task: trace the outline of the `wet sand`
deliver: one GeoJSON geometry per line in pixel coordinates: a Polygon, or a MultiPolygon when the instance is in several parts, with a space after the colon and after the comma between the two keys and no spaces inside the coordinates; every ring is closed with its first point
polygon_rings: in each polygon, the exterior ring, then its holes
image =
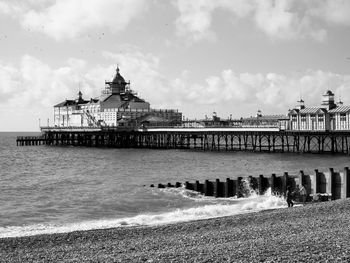
{"type": "Polygon", "coordinates": [[[350,262],[350,199],[312,204],[306,206],[266,211],[235,216],[152,227],[117,228],[101,230],[81,231],[69,233],[0,239],[0,262],[301,262],[350,262]]]}

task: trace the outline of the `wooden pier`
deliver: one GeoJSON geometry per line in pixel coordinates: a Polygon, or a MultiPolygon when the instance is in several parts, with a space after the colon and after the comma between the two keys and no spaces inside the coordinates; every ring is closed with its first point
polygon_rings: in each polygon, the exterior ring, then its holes
{"type": "Polygon", "coordinates": [[[28,146],[39,145],[43,145],[47,144],[47,141],[45,136],[18,136],[16,140],[17,146],[28,146]]]}
{"type": "Polygon", "coordinates": [[[17,137],[17,145],[37,145],[41,144],[63,146],[67,145],[74,146],[101,147],[128,148],[182,149],[222,151],[243,151],[266,152],[271,152],[312,153],[350,154],[350,132],[327,132],[285,131],[281,131],[274,129],[257,129],[223,128],[213,129],[201,128],[197,129],[175,128],[159,128],[155,129],[144,129],[124,131],[116,130],[101,130],[97,131],[81,130],[48,130],[44,131],[42,136],[38,137],[17,137]]]}

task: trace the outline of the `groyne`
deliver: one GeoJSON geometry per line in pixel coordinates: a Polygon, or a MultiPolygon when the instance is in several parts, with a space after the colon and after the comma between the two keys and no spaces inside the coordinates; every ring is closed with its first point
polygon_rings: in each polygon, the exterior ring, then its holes
{"type": "MultiPolygon", "coordinates": [[[[252,190],[261,195],[265,193],[268,188],[271,188],[272,194],[277,195],[284,196],[288,187],[290,187],[292,191],[297,191],[301,186],[305,186],[308,196],[308,200],[312,200],[317,201],[342,199],[350,197],[350,171],[348,167],[346,167],[341,171],[337,171],[330,167],[328,171],[320,171],[315,169],[313,174],[305,174],[302,170],[297,174],[289,174],[286,172],[279,176],[275,174],[268,176],[260,175],[256,177],[252,176],[246,177],[239,177],[236,179],[227,178],[224,182],[217,179],[214,181],[206,180],[202,183],[198,181],[192,182],[185,182],[184,187],[189,190],[199,192],[206,196],[223,197],[234,197],[232,196],[243,197],[250,194],[248,191],[252,190]]],[[[174,184],[169,183],[165,184],[158,184],[158,188],[173,187],[180,187],[181,183],[177,182],[174,184]]]]}

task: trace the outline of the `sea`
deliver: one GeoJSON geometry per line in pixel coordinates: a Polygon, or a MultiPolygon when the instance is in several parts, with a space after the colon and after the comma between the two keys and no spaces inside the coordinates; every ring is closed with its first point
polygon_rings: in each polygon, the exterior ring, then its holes
{"type": "Polygon", "coordinates": [[[22,133],[2,132],[0,136],[0,238],[36,235],[118,227],[151,226],[242,214],[270,209],[286,209],[286,203],[283,198],[274,196],[268,190],[262,197],[253,193],[247,198],[223,198],[205,197],[198,193],[181,188],[171,188],[161,189],[149,187],[151,184],[199,181],[243,177],[263,175],[268,177],[273,173],[281,175],[285,172],[297,175],[301,169],[307,174],[317,169],[324,172],[332,166],[336,171],[350,165],[350,157],[337,155],[300,154],[286,153],[268,153],[184,150],[126,149],[60,146],[16,146],[16,136],[33,136],[39,133],[22,133]]]}

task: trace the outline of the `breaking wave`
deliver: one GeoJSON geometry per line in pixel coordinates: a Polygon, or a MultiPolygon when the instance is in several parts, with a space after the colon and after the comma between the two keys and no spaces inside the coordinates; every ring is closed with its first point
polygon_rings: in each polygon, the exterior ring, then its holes
{"type": "Polygon", "coordinates": [[[196,199],[195,205],[189,208],[177,209],[171,211],[154,214],[141,214],[136,216],[116,219],[108,219],[65,224],[38,224],[26,226],[16,226],[0,227],[0,237],[12,237],[27,236],[43,234],[61,233],[86,230],[111,228],[120,227],[147,226],[151,226],[205,219],[236,215],[251,212],[256,212],[264,210],[282,208],[286,207],[284,199],[279,197],[273,196],[269,190],[265,194],[261,196],[254,194],[246,198],[220,198],[206,197],[194,192],[181,188],[177,189],[167,189],[168,192],[182,195],[187,198],[196,199]]]}

